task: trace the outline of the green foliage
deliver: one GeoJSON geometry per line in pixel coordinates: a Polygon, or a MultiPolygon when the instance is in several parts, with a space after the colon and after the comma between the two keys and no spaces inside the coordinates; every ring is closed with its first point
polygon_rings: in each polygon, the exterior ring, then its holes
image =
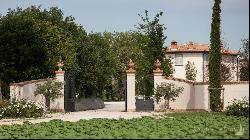
{"type": "Polygon", "coordinates": [[[178,87],[173,83],[161,83],[161,85],[157,85],[156,89],[155,90],[154,96],[156,100],[156,101],[158,104],[162,97],[165,99],[165,107],[166,109],[170,109],[169,101],[175,101],[177,96],[178,98],[181,92],[182,93],[184,89],[183,87],[178,87]]]}
{"type": "Polygon", "coordinates": [[[210,99],[210,109],[213,111],[221,111],[222,109],[222,105],[220,97],[221,97],[221,90],[218,88],[221,88],[221,48],[220,29],[220,15],[221,11],[220,6],[221,0],[214,0],[214,3],[212,17],[211,30],[210,37],[210,41],[209,58],[209,66],[208,64],[209,70],[209,85],[210,91],[209,89],[210,99]]]}
{"type": "Polygon", "coordinates": [[[197,71],[193,62],[192,64],[189,60],[187,64],[185,67],[186,75],[186,79],[195,81],[196,79],[197,71]]]}
{"type": "Polygon", "coordinates": [[[225,113],[228,115],[241,116],[249,117],[249,98],[245,97],[241,100],[238,100],[234,99],[231,103],[231,105],[227,106],[225,113]]]}
{"type": "Polygon", "coordinates": [[[132,58],[135,63],[139,63],[139,62],[144,59],[140,59],[142,55],[140,48],[146,44],[146,36],[139,33],[130,31],[131,32],[116,32],[112,33],[108,32],[100,33],[91,33],[87,35],[85,41],[82,45],[78,50],[77,59],[77,65],[79,68],[76,78],[76,86],[78,97],[84,97],[97,96],[102,98],[106,100],[113,100],[120,99],[124,98],[126,86],[126,67],[128,59],[132,58]]]}
{"type": "Polygon", "coordinates": [[[35,96],[39,95],[43,95],[45,98],[45,102],[46,106],[50,111],[50,101],[54,101],[55,99],[60,97],[63,96],[62,90],[63,88],[63,84],[64,83],[53,80],[49,80],[44,83],[42,84],[36,84],[37,87],[35,91],[34,90],[34,94],[35,96]]]}
{"type": "Polygon", "coordinates": [[[150,20],[148,16],[148,12],[149,11],[145,10],[145,17],[139,14],[139,15],[144,23],[138,25],[137,27],[139,32],[142,34],[146,35],[146,43],[141,48],[140,47],[142,55],[138,58],[141,60],[137,61],[136,62],[137,74],[136,78],[137,82],[137,88],[142,88],[137,90],[143,92],[141,93],[148,96],[153,94],[153,76],[154,62],[158,59],[162,62],[162,66],[164,74],[168,76],[172,73],[172,68],[167,57],[166,59],[165,56],[163,45],[166,38],[164,34],[164,30],[166,30],[166,27],[162,24],[159,23],[159,19],[163,14],[163,12],[161,12],[157,13],[153,20],[150,20]]]}
{"type": "Polygon", "coordinates": [[[41,117],[43,115],[44,111],[44,109],[42,105],[28,100],[15,101],[14,99],[14,101],[5,106],[0,108],[0,119],[5,118],[28,118],[35,117],[33,118],[41,117]]]}
{"type": "Polygon", "coordinates": [[[50,122],[46,122],[35,124],[28,124],[28,123],[21,125],[0,126],[0,138],[3,139],[39,139],[102,139],[249,139],[249,118],[243,117],[227,116],[222,113],[194,112],[190,113],[173,113],[165,115],[164,116],[155,118],[151,117],[146,117],[130,119],[118,119],[120,120],[112,119],[99,119],[81,120],[77,122],[73,122],[58,120],[51,120],[50,122]],[[244,129],[244,132],[242,136],[235,135],[235,133],[239,131],[240,123],[244,129]]]}
{"type": "Polygon", "coordinates": [[[95,96],[102,97],[102,93],[103,93],[105,89],[109,89],[112,85],[111,86],[113,78],[118,76],[119,69],[120,71],[122,66],[122,65],[117,56],[117,52],[114,47],[111,46],[108,41],[107,37],[108,33],[103,34],[99,33],[92,33],[88,34],[87,39],[84,45],[80,48],[79,48],[77,56],[77,63],[79,68],[79,72],[78,72],[76,77],[77,87],[77,93],[80,97],[84,97],[95,96]]]}
{"type": "Polygon", "coordinates": [[[229,67],[225,64],[221,64],[221,81],[230,81],[232,76],[232,74],[229,67]]]}
{"type": "Polygon", "coordinates": [[[240,73],[240,80],[243,81],[249,81],[249,39],[242,39],[242,50],[240,54],[241,58],[242,58],[241,61],[240,66],[241,64],[240,73]]]}
{"type": "Polygon", "coordinates": [[[174,71],[173,65],[173,61],[172,63],[171,58],[163,58],[163,60],[161,62],[161,66],[163,71],[163,75],[167,77],[172,75],[175,70],[174,71]]]}
{"type": "Polygon", "coordinates": [[[3,83],[3,93],[7,98],[8,86],[9,82],[18,82],[36,79],[40,79],[54,76],[54,71],[57,69],[56,64],[61,56],[65,64],[64,69],[67,70],[74,61],[76,56],[76,51],[82,41],[82,37],[86,33],[82,28],[74,23],[74,19],[70,16],[64,18],[61,10],[56,7],[53,7],[48,10],[44,9],[44,10],[39,7],[31,6],[25,9],[20,8],[14,9],[10,9],[6,15],[0,17],[0,79],[3,83]]]}
{"type": "Polygon", "coordinates": [[[249,81],[249,65],[247,66],[242,66],[240,69],[240,81],[249,81]]]}

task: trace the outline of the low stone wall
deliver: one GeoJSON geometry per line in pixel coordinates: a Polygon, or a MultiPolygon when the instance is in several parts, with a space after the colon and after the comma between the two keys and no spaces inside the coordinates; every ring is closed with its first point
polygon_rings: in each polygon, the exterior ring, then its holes
{"type": "MultiPolygon", "coordinates": [[[[64,82],[64,71],[56,71],[56,77],[54,78],[41,79],[35,80],[27,81],[16,83],[12,83],[9,85],[10,89],[10,99],[11,101],[15,99],[16,100],[26,99],[29,100],[37,102],[45,105],[45,98],[43,95],[39,95],[35,96],[34,93],[37,87],[37,84],[42,84],[49,80],[56,80],[60,82],[64,82]]],[[[64,93],[63,96],[54,100],[50,102],[50,109],[64,112],[64,93]]],[[[63,94],[64,92],[64,84],[61,91],[63,94]]]]}
{"type": "Polygon", "coordinates": [[[101,109],[105,107],[103,100],[102,100],[99,98],[83,98],[79,99],[76,99],[75,104],[75,110],[77,111],[92,110],[97,109],[101,109]]]}

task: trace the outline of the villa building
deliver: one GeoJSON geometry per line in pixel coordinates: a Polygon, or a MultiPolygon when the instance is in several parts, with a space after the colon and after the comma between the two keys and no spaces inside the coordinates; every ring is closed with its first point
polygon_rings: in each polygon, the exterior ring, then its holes
{"type": "MultiPolygon", "coordinates": [[[[194,64],[197,71],[196,80],[198,82],[204,82],[208,81],[208,73],[209,53],[209,45],[207,44],[199,44],[191,42],[187,44],[177,44],[177,42],[176,41],[172,41],[170,47],[165,49],[166,57],[170,57],[172,60],[173,66],[175,70],[174,74],[173,75],[174,77],[179,78],[186,79],[186,74],[185,67],[189,61],[194,64]]],[[[231,75],[230,80],[231,81],[238,81],[239,79],[238,72],[239,74],[239,62],[238,58],[239,52],[227,49],[226,49],[222,47],[221,52],[222,50],[222,64],[226,65],[230,70],[231,75]]]]}

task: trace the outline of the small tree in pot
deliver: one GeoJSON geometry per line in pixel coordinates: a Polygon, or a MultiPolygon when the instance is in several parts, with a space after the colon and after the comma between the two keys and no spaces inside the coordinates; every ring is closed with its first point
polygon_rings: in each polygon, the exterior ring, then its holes
{"type": "Polygon", "coordinates": [[[176,96],[177,98],[181,92],[182,93],[184,89],[183,87],[178,87],[174,84],[172,83],[161,83],[161,85],[157,85],[156,89],[155,87],[155,92],[154,97],[157,103],[158,104],[162,97],[166,100],[165,101],[164,105],[165,109],[170,109],[169,101],[170,103],[170,101],[174,101],[176,100],[176,96]]]}
{"type": "Polygon", "coordinates": [[[39,95],[39,94],[44,96],[45,98],[45,104],[47,109],[50,110],[50,100],[53,101],[57,98],[61,97],[64,94],[61,91],[63,87],[62,88],[63,84],[64,83],[60,82],[53,80],[49,80],[43,84],[37,84],[37,88],[34,93],[35,96],[39,95]]]}

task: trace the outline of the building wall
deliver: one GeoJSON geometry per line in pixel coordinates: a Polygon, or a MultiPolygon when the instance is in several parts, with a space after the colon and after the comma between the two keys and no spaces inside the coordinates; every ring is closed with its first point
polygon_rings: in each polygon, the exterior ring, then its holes
{"type": "Polygon", "coordinates": [[[171,56],[174,69],[175,69],[175,71],[173,75],[174,77],[179,78],[186,79],[186,75],[185,66],[186,66],[188,61],[190,61],[192,64],[193,62],[197,71],[196,81],[203,81],[203,53],[177,53],[179,54],[183,54],[183,65],[179,66],[180,65],[175,65],[175,54],[166,54],[166,58],[167,57],[171,56]]]}
{"type": "MultiPolygon", "coordinates": [[[[188,61],[189,61],[194,64],[197,71],[196,81],[201,82],[203,81],[203,77],[204,77],[204,81],[207,81],[208,79],[208,59],[206,62],[206,54],[203,55],[203,53],[175,53],[171,54],[166,54],[166,57],[171,57],[171,58],[175,71],[173,74],[174,77],[179,78],[186,79],[186,77],[185,64],[186,66],[188,61]],[[180,65],[175,65],[175,54],[182,54],[183,56],[183,65],[179,66],[180,65]],[[204,62],[204,74],[203,71],[203,60],[204,62]],[[204,60],[203,58],[204,56],[204,60]]],[[[222,58],[222,63],[229,67],[232,75],[231,77],[231,81],[237,81],[237,56],[229,55],[223,55],[222,58]]]]}

